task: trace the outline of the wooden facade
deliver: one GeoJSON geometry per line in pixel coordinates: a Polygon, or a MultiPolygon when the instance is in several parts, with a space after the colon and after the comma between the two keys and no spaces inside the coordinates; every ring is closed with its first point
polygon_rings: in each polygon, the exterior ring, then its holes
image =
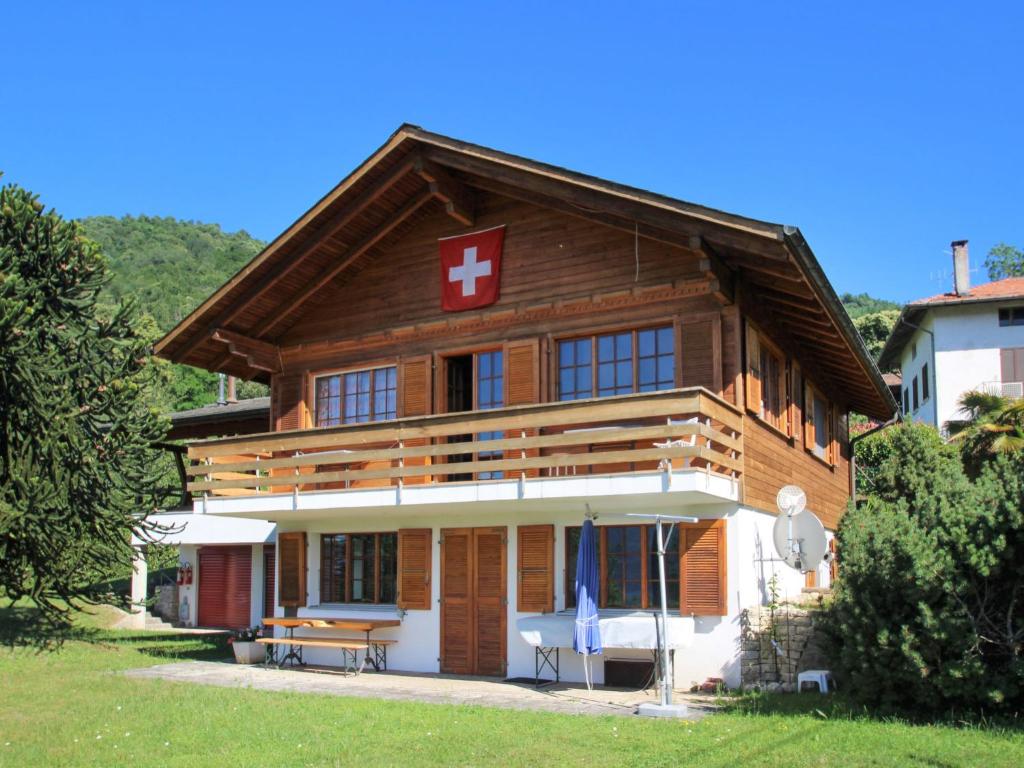
{"type": "Polygon", "coordinates": [[[405,127],[393,139],[157,346],[167,358],[271,382],[270,435],[192,445],[194,492],[243,493],[358,487],[490,477],[489,470],[527,478],[571,472],[618,472],[657,468],[663,459],[720,473],[741,481],[743,503],[773,513],[779,486],[798,483],[828,527],[834,527],[851,493],[847,415],[851,409],[888,417],[892,398],[864,351],[798,232],[655,196],[405,127]],[[658,328],[671,329],[673,373],[657,388],[670,391],[624,395],[609,401],[559,402],[559,345],[572,340],[658,328]],[[441,310],[437,239],[499,225],[506,226],[499,302],[482,310],[450,314],[441,310]],[[395,367],[395,412],[380,422],[318,428],[316,383],[321,376],[395,367]],[[501,352],[504,364],[501,406],[487,411],[474,399],[466,408],[451,408],[450,359],[473,360],[491,350],[501,352]],[[581,438],[578,429],[628,421],[627,434],[581,438]],[[694,438],[675,448],[651,449],[653,439],[694,438]]]}

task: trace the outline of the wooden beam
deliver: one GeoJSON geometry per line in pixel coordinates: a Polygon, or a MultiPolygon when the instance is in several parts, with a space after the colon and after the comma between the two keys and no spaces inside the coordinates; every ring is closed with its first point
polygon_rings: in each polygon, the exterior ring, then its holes
{"type": "Polygon", "coordinates": [[[806,301],[821,304],[813,292],[805,285],[753,273],[748,269],[744,268],[739,271],[745,278],[749,288],[755,295],[759,290],[772,289],[778,293],[806,301]]]}
{"type": "Polygon", "coordinates": [[[795,309],[800,310],[809,315],[825,319],[831,327],[836,327],[832,323],[828,316],[820,306],[809,300],[795,297],[790,294],[781,293],[769,288],[755,288],[756,292],[756,296],[765,298],[779,304],[795,309]]]}
{"type": "Polygon", "coordinates": [[[739,253],[733,251],[728,254],[728,259],[735,262],[735,266],[765,274],[789,282],[805,285],[807,283],[794,265],[785,263],[780,260],[768,259],[762,256],[739,253]]]}
{"type": "Polygon", "coordinates": [[[475,220],[474,213],[476,205],[475,194],[471,189],[454,178],[444,169],[435,163],[418,157],[415,163],[416,173],[427,182],[432,195],[444,203],[447,214],[465,226],[472,226],[475,220]]]}
{"type": "MultiPolygon", "coordinates": [[[[346,205],[323,223],[321,235],[298,249],[285,264],[255,282],[225,310],[207,326],[207,331],[197,342],[185,348],[178,356],[184,356],[210,336],[216,329],[226,327],[250,304],[262,296],[267,290],[297,267],[328,238],[336,234],[383,194],[414,169],[417,158],[413,157],[400,164],[396,168],[374,183],[363,193],[346,205]]],[[[213,367],[216,371],[223,363],[223,357],[213,367]]]]}
{"type": "Polygon", "coordinates": [[[735,286],[733,273],[710,244],[702,237],[696,235],[689,237],[689,248],[701,255],[699,268],[709,277],[711,293],[724,305],[732,304],[735,296],[735,286]]]}
{"type": "Polygon", "coordinates": [[[379,225],[366,237],[349,248],[344,255],[329,269],[325,271],[305,289],[288,301],[254,329],[253,335],[259,337],[267,334],[307,301],[362,255],[381,241],[394,229],[425,204],[435,198],[429,190],[419,194],[404,205],[383,223],[379,225]]]}
{"type": "Polygon", "coordinates": [[[228,356],[237,356],[245,359],[246,363],[250,368],[275,373],[281,370],[282,365],[280,350],[278,346],[261,340],[248,337],[236,332],[221,328],[215,330],[210,337],[213,341],[225,343],[228,348],[228,356]]]}

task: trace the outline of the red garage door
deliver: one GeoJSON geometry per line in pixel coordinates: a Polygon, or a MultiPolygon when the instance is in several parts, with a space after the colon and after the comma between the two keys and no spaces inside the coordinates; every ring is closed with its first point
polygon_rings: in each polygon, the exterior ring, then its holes
{"type": "Polygon", "coordinates": [[[198,622],[199,626],[240,628],[250,626],[251,577],[251,548],[247,546],[226,547],[204,547],[199,550],[198,575],[198,622]]]}

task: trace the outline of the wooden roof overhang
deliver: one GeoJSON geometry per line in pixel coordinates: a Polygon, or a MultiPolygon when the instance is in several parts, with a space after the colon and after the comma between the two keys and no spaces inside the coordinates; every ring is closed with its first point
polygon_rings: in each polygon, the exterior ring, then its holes
{"type": "Polygon", "coordinates": [[[346,281],[424,218],[443,210],[463,227],[472,225],[476,192],[496,193],[700,253],[713,291],[725,301],[738,300],[743,310],[782,344],[805,350],[806,369],[843,398],[852,409],[877,418],[887,418],[898,408],[857,332],[799,230],[722,212],[439,135],[405,124],[387,142],[155,345],[157,355],[179,362],[264,382],[281,367],[280,339],[297,320],[301,309],[328,285],[346,281]]]}

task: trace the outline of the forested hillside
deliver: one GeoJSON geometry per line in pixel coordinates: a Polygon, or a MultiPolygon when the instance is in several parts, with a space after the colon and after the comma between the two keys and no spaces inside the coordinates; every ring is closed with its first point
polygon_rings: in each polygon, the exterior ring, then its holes
{"type": "MultiPolygon", "coordinates": [[[[177,220],[171,217],[128,216],[121,218],[104,216],[81,219],[80,223],[88,237],[98,243],[109,263],[113,278],[108,288],[108,300],[112,304],[125,297],[134,297],[144,315],[142,319],[154,341],[169,330],[263,248],[264,244],[244,231],[226,233],[216,224],[177,220]]],[[[186,409],[215,402],[218,380],[214,374],[184,366],[160,363],[160,381],[157,406],[168,411],[186,409]]],[[[241,383],[239,397],[255,396],[267,393],[265,387],[241,383]]]]}

